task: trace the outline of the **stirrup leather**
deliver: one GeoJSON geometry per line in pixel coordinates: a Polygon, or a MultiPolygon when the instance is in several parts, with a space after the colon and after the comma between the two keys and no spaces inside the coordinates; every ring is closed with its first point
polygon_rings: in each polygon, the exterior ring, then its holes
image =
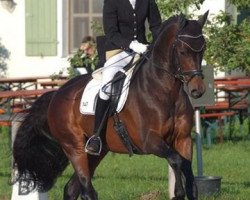
{"type": "Polygon", "coordinates": [[[102,148],[102,142],[100,137],[98,136],[92,135],[87,141],[85,145],[85,152],[91,155],[94,155],[99,156],[101,152],[102,148]],[[93,138],[98,139],[100,145],[99,146],[99,150],[96,152],[91,151],[87,149],[87,147],[89,144],[91,140],[91,139],[95,139],[93,138]]]}

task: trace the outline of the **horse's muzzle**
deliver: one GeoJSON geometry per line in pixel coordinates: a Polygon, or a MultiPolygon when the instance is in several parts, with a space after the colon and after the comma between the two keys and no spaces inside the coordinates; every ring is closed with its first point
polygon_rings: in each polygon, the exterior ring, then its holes
{"type": "Polygon", "coordinates": [[[193,98],[196,99],[200,98],[203,94],[205,92],[202,92],[196,89],[193,89],[193,91],[192,89],[190,93],[193,98]]]}

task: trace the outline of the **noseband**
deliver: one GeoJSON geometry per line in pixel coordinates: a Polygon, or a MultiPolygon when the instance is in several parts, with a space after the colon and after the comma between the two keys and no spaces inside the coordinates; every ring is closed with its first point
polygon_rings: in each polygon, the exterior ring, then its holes
{"type": "Polygon", "coordinates": [[[179,60],[179,56],[177,54],[177,42],[180,42],[184,44],[190,48],[193,52],[200,52],[204,49],[205,45],[205,43],[202,45],[200,49],[195,49],[182,39],[182,38],[186,38],[197,39],[204,36],[202,34],[195,36],[185,34],[183,35],[177,35],[177,36],[173,44],[173,57],[175,58],[174,63],[175,61],[175,66],[177,66],[177,71],[174,75],[174,77],[178,79],[184,83],[187,84],[196,76],[201,76],[203,80],[204,76],[201,69],[197,69],[185,71],[182,71],[182,67],[179,60]],[[186,78],[187,77],[189,78],[186,78]]]}

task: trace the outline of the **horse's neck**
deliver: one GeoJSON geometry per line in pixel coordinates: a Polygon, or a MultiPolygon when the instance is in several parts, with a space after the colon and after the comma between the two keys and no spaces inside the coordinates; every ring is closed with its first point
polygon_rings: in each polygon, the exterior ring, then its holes
{"type": "Polygon", "coordinates": [[[181,85],[179,81],[178,81],[172,76],[165,71],[160,68],[158,68],[158,62],[152,58],[154,57],[152,55],[151,57],[147,63],[143,66],[141,68],[137,75],[137,80],[135,83],[139,88],[138,90],[143,92],[147,94],[156,98],[164,98],[161,100],[167,99],[171,96],[173,97],[170,97],[174,100],[173,96],[177,96],[178,91],[181,89],[181,85]]]}
{"type": "Polygon", "coordinates": [[[173,54],[174,48],[173,50],[175,40],[176,40],[177,29],[176,25],[173,24],[164,30],[160,35],[156,41],[154,47],[152,54],[152,62],[168,71],[172,73],[174,73],[175,69],[174,62],[173,54]]]}

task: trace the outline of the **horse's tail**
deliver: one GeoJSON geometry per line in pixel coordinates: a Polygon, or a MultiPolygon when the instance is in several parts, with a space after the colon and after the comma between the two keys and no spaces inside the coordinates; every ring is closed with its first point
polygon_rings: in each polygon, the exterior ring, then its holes
{"type": "Polygon", "coordinates": [[[17,170],[18,174],[15,181],[18,181],[20,185],[24,186],[29,192],[36,189],[40,192],[45,192],[49,190],[53,185],[56,179],[64,170],[68,164],[68,160],[66,156],[61,148],[57,142],[51,137],[48,125],[47,116],[47,112],[49,104],[55,92],[49,92],[44,94],[35,101],[32,106],[28,111],[23,120],[17,132],[16,137],[14,141],[13,148],[14,166],[17,170]]]}

